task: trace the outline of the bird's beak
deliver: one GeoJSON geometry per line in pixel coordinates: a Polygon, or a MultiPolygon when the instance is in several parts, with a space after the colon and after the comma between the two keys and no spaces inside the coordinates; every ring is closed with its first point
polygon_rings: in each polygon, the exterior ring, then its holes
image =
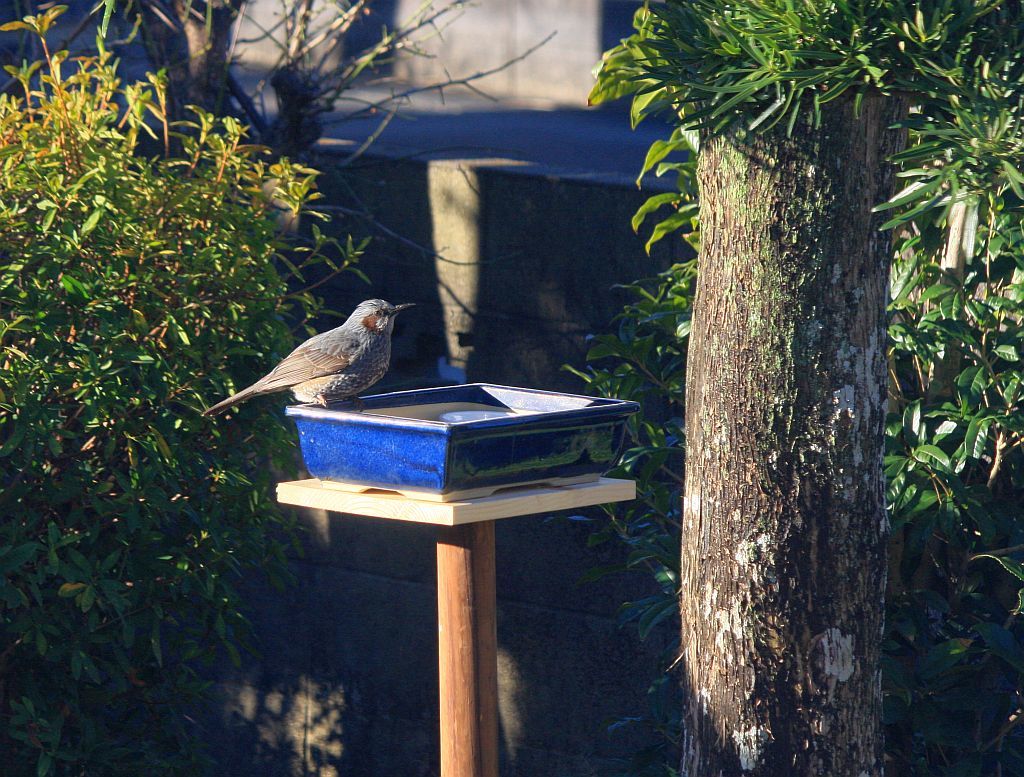
{"type": "Polygon", "coordinates": [[[401,311],[415,306],[415,303],[404,303],[406,304],[395,305],[392,311],[392,314],[395,314],[401,311]]]}

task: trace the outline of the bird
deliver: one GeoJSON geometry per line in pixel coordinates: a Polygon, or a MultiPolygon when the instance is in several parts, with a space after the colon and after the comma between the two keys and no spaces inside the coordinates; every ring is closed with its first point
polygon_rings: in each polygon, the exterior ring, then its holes
{"type": "Polygon", "coordinates": [[[413,307],[413,303],[394,305],[380,299],[369,299],[360,303],[341,326],[313,336],[297,347],[265,376],[250,386],[205,410],[203,416],[219,415],[231,407],[254,397],[290,389],[297,400],[303,403],[316,403],[326,407],[329,402],[351,399],[380,380],[389,369],[391,340],[396,315],[403,310],[413,307]]]}

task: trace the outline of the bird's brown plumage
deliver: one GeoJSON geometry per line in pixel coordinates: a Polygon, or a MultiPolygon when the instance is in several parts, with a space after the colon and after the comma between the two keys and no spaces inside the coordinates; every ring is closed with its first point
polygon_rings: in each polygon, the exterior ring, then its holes
{"type": "Polygon", "coordinates": [[[299,387],[308,382],[332,376],[346,376],[345,385],[351,388],[354,394],[367,388],[379,379],[387,367],[387,361],[390,354],[390,338],[394,315],[409,305],[393,306],[381,300],[364,301],[341,327],[314,336],[296,348],[265,376],[255,383],[204,411],[203,415],[216,415],[241,402],[253,397],[299,387]],[[365,324],[371,318],[374,324],[372,328],[365,324]]]}

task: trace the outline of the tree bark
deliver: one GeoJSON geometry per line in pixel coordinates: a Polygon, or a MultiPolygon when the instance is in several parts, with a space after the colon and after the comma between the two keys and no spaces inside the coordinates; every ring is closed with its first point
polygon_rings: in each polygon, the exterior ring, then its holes
{"type": "Polygon", "coordinates": [[[170,111],[174,120],[193,119],[187,112],[187,106],[195,105],[216,114],[223,114],[228,91],[229,52],[232,26],[246,0],[169,0],[165,2],[146,2],[139,4],[145,27],[145,39],[149,57],[154,65],[167,70],[169,85],[170,111]]]}
{"type": "Polygon", "coordinates": [[[688,350],[686,483],[683,509],[681,597],[685,727],[681,773],[687,777],[781,776],[874,777],[882,775],[880,657],[888,530],[882,465],[886,403],[886,309],[891,241],[871,207],[890,196],[894,176],[885,158],[903,146],[903,133],[887,129],[905,110],[899,100],[869,93],[856,113],[852,99],[825,104],[818,128],[799,121],[789,138],[781,127],[749,138],[739,131],[706,141],[699,159],[702,243],[692,332],[688,350]]]}

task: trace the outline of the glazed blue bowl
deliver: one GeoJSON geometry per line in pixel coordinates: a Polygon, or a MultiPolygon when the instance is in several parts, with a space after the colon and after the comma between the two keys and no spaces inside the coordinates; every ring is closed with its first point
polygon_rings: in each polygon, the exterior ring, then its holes
{"type": "Polygon", "coordinates": [[[640,409],[638,403],[486,384],[467,385],[381,394],[326,407],[302,404],[285,408],[298,427],[302,455],[310,475],[325,481],[340,481],[349,486],[416,492],[436,498],[471,492],[477,495],[502,487],[528,483],[579,482],[596,479],[616,464],[624,439],[626,418],[640,409]]]}

